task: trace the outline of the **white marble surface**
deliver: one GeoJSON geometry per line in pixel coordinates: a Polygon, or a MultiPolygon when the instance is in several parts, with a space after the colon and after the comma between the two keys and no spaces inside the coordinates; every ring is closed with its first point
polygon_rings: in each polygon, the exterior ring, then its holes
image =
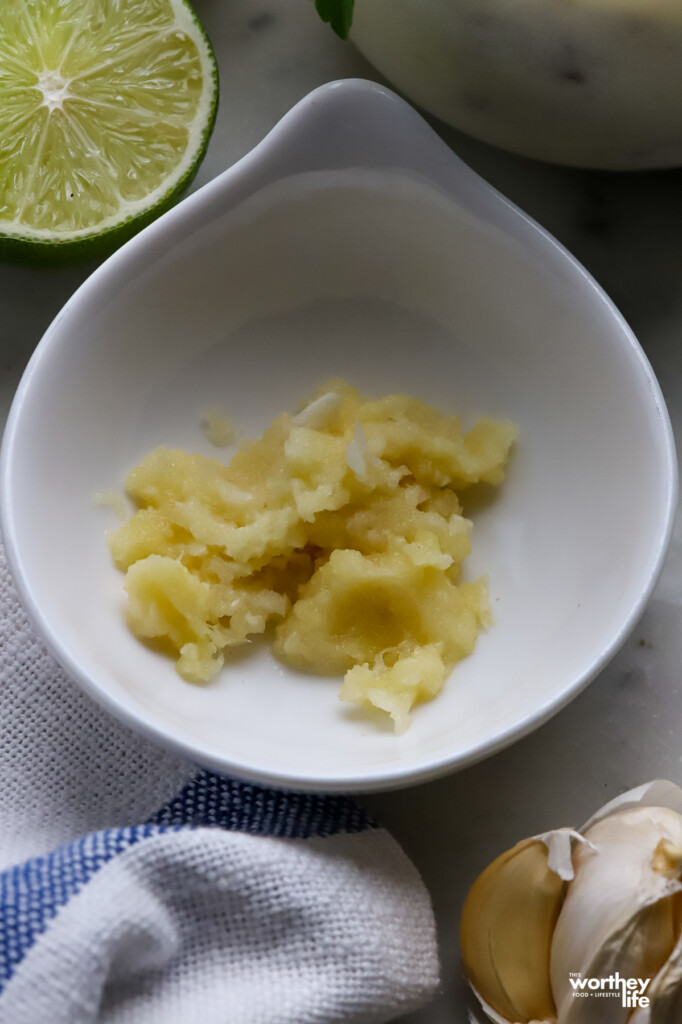
{"type": "MultiPolygon", "coordinates": [[[[661,775],[682,783],[682,710],[678,666],[682,661],[682,540],[679,523],[664,572],[647,612],[629,642],[605,672],[575,702],[535,734],[474,768],[435,783],[373,798],[368,801],[413,857],[432,893],[440,927],[443,968],[443,988],[431,1006],[410,1018],[411,1024],[465,1024],[466,1000],[458,966],[457,933],[459,913],[467,887],[488,860],[523,836],[557,825],[578,824],[598,805],[625,788],[661,775]]],[[[682,423],[682,171],[621,176],[562,170],[503,154],[441,126],[435,126],[464,159],[565,243],[600,281],[634,327],[660,379],[678,436],[682,423]]],[[[317,20],[311,0],[196,0],[196,7],[216,48],[221,70],[221,103],[215,135],[196,184],[201,185],[249,150],[296,100],[321,83],[346,76],[377,77],[363,59],[317,20]]],[[[0,266],[0,408],[3,420],[26,361],[47,325],[93,265],[39,270],[0,266]]],[[[638,473],[632,466],[632,500],[637,501],[638,473]]]]}

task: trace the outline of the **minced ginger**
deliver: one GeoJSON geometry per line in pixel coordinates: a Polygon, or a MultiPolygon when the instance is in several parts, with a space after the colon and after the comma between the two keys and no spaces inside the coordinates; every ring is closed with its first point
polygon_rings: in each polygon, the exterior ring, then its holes
{"type": "Polygon", "coordinates": [[[490,619],[486,582],[460,582],[461,564],[470,552],[470,521],[463,517],[457,492],[475,483],[500,484],[517,431],[512,423],[483,418],[464,434],[456,417],[442,415],[421,401],[400,394],[369,401],[342,380],[333,380],[298,415],[280,414],[260,439],[244,443],[228,465],[201,455],[161,447],[149,454],[127,479],[127,492],[140,508],[108,538],[115,562],[126,574],[129,626],[138,637],[159,640],[179,655],[176,670],[190,682],[205,682],[222,668],[224,651],[245,643],[274,624],[274,654],[292,666],[320,674],[345,673],[340,699],[388,711],[399,733],[407,728],[412,705],[438,695],[454,664],[472,652],[480,627],[490,619]]]}

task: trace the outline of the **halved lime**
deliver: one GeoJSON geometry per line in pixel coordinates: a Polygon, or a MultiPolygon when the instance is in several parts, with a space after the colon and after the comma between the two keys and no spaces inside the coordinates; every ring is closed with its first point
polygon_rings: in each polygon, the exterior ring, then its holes
{"type": "Polygon", "coordinates": [[[215,120],[218,92],[217,68],[211,45],[186,0],[0,0],[0,258],[40,260],[110,251],[169,206],[190,183],[204,155],[215,120]]]}

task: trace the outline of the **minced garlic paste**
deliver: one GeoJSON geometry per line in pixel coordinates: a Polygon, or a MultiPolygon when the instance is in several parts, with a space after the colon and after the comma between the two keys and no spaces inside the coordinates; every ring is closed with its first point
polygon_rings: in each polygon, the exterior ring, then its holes
{"type": "Polygon", "coordinates": [[[224,650],[240,645],[274,625],[274,652],[286,663],[318,674],[345,673],[340,698],[390,713],[398,733],[406,730],[412,705],[438,695],[453,665],[472,652],[480,627],[489,617],[486,584],[460,581],[461,563],[470,552],[470,521],[463,517],[457,492],[475,483],[499,484],[518,430],[510,422],[481,419],[465,434],[457,420],[403,394],[368,400],[342,380],[333,380],[297,415],[281,414],[259,440],[245,442],[229,464],[180,450],[156,449],[127,477],[127,490],[139,510],[108,538],[115,562],[126,574],[128,622],[136,636],[164,641],[178,656],[177,671],[190,682],[205,682],[222,667],[224,650]]]}

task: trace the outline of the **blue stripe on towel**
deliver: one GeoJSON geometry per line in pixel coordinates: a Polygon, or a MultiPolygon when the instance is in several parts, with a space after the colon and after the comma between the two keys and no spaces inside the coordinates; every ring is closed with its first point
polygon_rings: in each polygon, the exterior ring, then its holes
{"type": "Polygon", "coordinates": [[[99,831],[59,847],[44,857],[38,857],[0,873],[0,993],[24,956],[58,912],[107,862],[141,840],[183,828],[216,827],[258,835],[300,839],[344,833],[357,833],[376,826],[375,822],[347,797],[281,792],[262,788],[202,771],[144,825],[99,831]]]}
{"type": "Polygon", "coordinates": [[[33,859],[0,873],[0,991],[28,950],[63,905],[82,888],[101,867],[114,857],[140,840],[167,830],[156,826],[146,826],[106,830],[88,835],[56,849],[46,856],[33,859]]]}
{"type": "Polygon", "coordinates": [[[266,789],[202,771],[172,800],[149,820],[154,824],[175,825],[217,826],[230,830],[284,838],[309,838],[313,836],[328,836],[340,833],[356,833],[375,826],[374,822],[348,797],[286,792],[266,789]]]}

